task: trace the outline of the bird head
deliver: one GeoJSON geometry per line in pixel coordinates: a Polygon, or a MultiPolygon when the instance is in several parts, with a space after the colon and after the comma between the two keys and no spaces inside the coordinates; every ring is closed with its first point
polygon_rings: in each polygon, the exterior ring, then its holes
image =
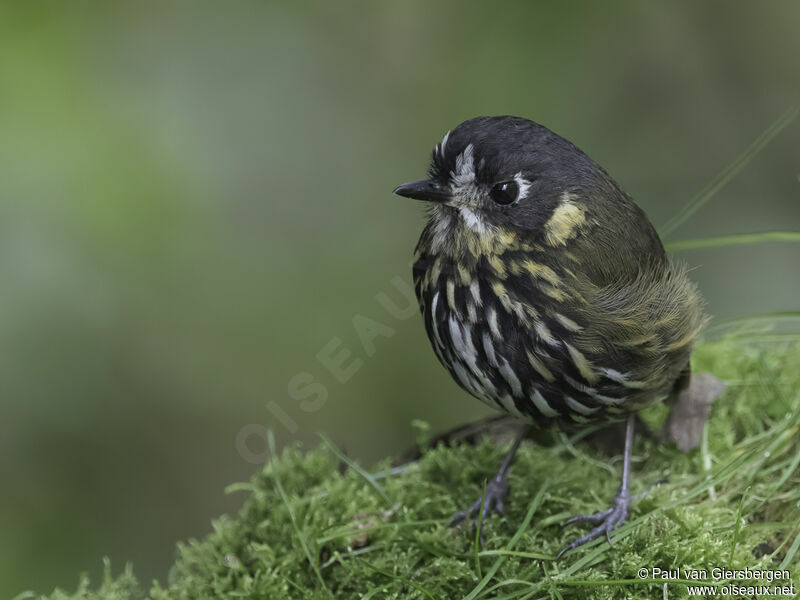
{"type": "Polygon", "coordinates": [[[475,235],[484,240],[524,230],[529,239],[538,233],[557,242],[585,221],[589,198],[595,206],[604,202],[606,197],[624,196],[608,174],[577,147],[540,124],[519,117],[503,116],[499,117],[477,117],[464,122],[448,133],[434,149],[428,178],[399,185],[394,191],[397,195],[430,202],[430,220],[443,228],[475,235]]]}

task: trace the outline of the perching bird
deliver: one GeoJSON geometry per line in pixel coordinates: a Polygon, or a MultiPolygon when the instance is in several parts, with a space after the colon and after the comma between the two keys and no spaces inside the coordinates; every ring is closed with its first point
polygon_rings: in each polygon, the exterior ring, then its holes
{"type": "MultiPolygon", "coordinates": [[[[683,267],[671,263],[654,228],[641,210],[606,171],[574,145],[541,125],[519,117],[474,117],[447,133],[434,150],[428,178],[396,187],[395,194],[428,202],[428,221],[416,248],[413,277],[425,327],[437,357],[463,389],[490,405],[535,425],[584,424],[627,420],[622,483],[609,509],[567,521],[598,523],[594,529],[565,548],[562,552],[608,533],[625,520],[630,505],[629,474],[635,412],[653,403],[668,399],[688,383],[691,347],[704,323],[699,293],[683,267]]],[[[522,437],[516,439],[497,474],[487,485],[483,517],[492,509],[502,513],[509,466],[522,437]]],[[[480,498],[467,512],[456,515],[458,521],[480,510],[480,498]]]]}

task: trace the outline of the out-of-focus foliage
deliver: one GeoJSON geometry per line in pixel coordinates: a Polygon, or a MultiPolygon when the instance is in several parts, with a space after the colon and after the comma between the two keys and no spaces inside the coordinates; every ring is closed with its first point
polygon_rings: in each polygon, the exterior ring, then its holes
{"type": "MultiPolygon", "coordinates": [[[[237,510],[238,501],[218,493],[230,481],[245,479],[255,467],[242,456],[264,457],[263,427],[275,426],[279,446],[297,440],[310,444],[322,428],[351,455],[367,461],[396,452],[411,441],[410,420],[422,417],[436,430],[482,415],[485,409],[458,389],[433,357],[417,315],[396,319],[375,297],[382,292],[403,305],[392,278],[408,283],[410,255],[423,221],[419,206],[390,194],[396,183],[423,176],[429,151],[447,129],[473,115],[512,113],[538,120],[575,142],[608,169],[661,225],[799,98],[800,6],[787,0],[755,6],[720,1],[511,3],[409,2],[270,3],[150,2],[121,3],[7,2],[0,10],[0,596],[70,584],[81,569],[98,578],[97,556],[134,561],[141,580],[164,576],[177,540],[207,533],[210,515],[237,510]],[[316,356],[325,348],[333,356],[345,349],[362,365],[343,385],[316,356]],[[352,323],[359,314],[386,327],[369,356],[352,323]],[[289,432],[274,415],[276,406],[297,425],[289,432]],[[317,394],[300,399],[310,380],[317,394]]],[[[795,122],[671,239],[800,228],[799,128],[795,122]]],[[[715,318],[797,308],[796,245],[767,245],[685,252],[715,318]]]]}

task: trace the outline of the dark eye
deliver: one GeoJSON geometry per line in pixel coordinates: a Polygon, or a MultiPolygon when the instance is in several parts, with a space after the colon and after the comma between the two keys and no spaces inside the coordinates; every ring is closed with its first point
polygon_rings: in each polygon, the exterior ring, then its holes
{"type": "Polygon", "coordinates": [[[518,198],[519,192],[519,185],[514,181],[508,181],[496,184],[492,189],[490,193],[494,202],[501,205],[507,205],[512,203],[518,198]]]}

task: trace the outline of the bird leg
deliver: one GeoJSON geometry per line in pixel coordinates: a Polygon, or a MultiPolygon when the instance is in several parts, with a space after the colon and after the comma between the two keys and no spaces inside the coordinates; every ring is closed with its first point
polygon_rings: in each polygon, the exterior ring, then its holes
{"type": "Polygon", "coordinates": [[[504,499],[508,490],[508,474],[510,470],[510,465],[516,453],[527,430],[526,426],[520,430],[505,457],[496,475],[486,484],[485,496],[480,497],[465,511],[460,511],[453,516],[448,524],[450,526],[456,525],[480,511],[480,516],[475,519],[473,526],[477,528],[479,521],[483,522],[492,510],[501,515],[504,515],[504,499]]]}
{"type": "Polygon", "coordinates": [[[622,481],[619,489],[612,502],[611,507],[598,513],[578,515],[566,521],[563,525],[585,522],[600,523],[585,535],[578,538],[562,549],[557,556],[557,560],[567,551],[573,549],[604,534],[611,546],[610,532],[626,519],[631,502],[629,485],[633,435],[635,415],[631,414],[628,418],[626,426],[622,481]]]}

